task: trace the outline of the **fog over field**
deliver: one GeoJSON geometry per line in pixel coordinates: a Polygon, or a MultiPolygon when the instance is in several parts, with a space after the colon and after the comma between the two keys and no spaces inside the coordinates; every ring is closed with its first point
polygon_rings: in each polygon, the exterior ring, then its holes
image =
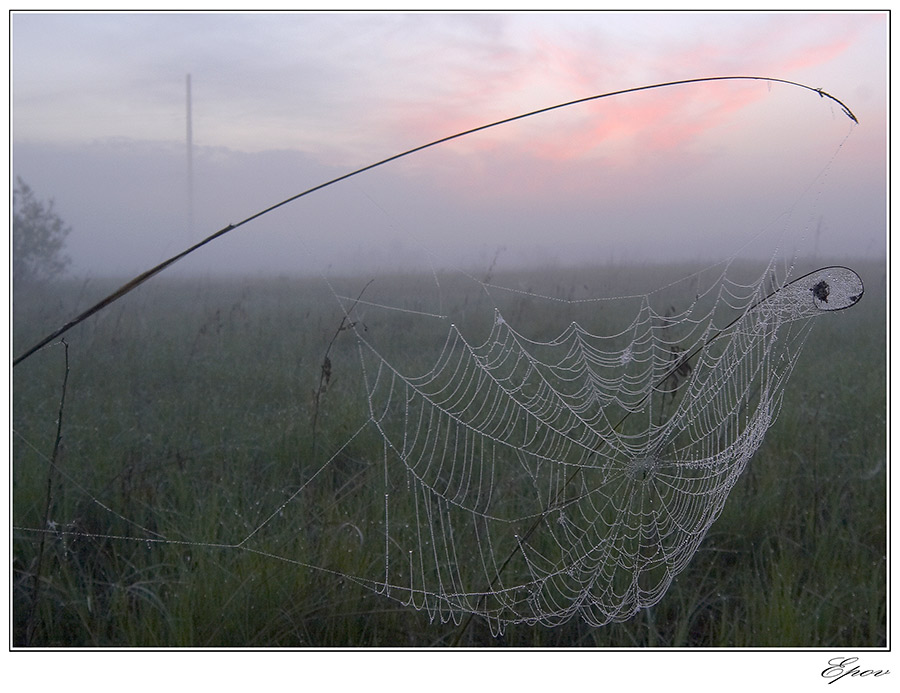
{"type": "Polygon", "coordinates": [[[835,102],[798,87],[762,81],[695,84],[637,93],[581,104],[469,136],[403,159],[314,194],[247,226],[180,264],[177,271],[191,273],[369,271],[376,266],[427,271],[433,266],[515,266],[527,264],[722,258],[743,249],[767,258],[773,249],[758,233],[786,233],[802,253],[880,257],[886,247],[886,41],[883,14],[546,14],[202,15],[15,14],[12,21],[13,169],[43,198],[51,198],[74,230],[68,241],[73,273],[93,276],[134,274],[217,230],[313,186],[415,146],[503,118],[595,94],[681,79],[729,75],[756,75],[796,81],[827,91],[849,107],[860,122],[856,126],[835,102]],[[191,74],[192,190],[189,196],[186,136],[186,75],[191,74]]]}

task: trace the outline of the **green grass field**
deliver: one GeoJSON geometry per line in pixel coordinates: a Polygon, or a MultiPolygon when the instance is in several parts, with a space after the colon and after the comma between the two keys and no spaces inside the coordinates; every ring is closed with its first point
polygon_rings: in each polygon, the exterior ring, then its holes
{"type": "MultiPolygon", "coordinates": [[[[334,293],[356,298],[370,277],[324,282],[312,279],[194,280],[160,277],[67,333],[69,368],[60,448],[51,467],[65,363],[63,345],[51,345],[14,368],[12,397],[13,645],[48,647],[418,647],[451,645],[460,628],[360,586],[346,576],[378,574],[355,549],[364,542],[382,541],[377,489],[366,505],[347,505],[362,498],[369,461],[381,455],[379,440],[355,433],[368,416],[355,340],[341,325],[343,314],[334,293]],[[327,389],[320,390],[325,353],[332,364],[327,389]]],[[[576,619],[555,628],[514,624],[497,638],[477,618],[462,636],[462,646],[573,647],[878,647],[886,645],[887,545],[886,269],[883,263],[849,264],[864,278],[867,294],[854,309],[818,318],[785,393],[782,411],[694,557],[658,604],[629,621],[593,628],[576,619]]],[[[571,320],[599,319],[578,305],[536,301],[535,293],[572,299],[607,292],[629,293],[625,280],[648,272],[585,268],[576,272],[525,272],[496,279],[521,288],[519,293],[488,297],[478,284],[451,277],[379,277],[362,298],[416,312],[389,314],[365,303],[353,316],[384,352],[407,352],[409,363],[424,370],[447,334],[447,322],[423,313],[450,315],[468,334],[487,335],[497,301],[509,321],[536,338],[551,338],[571,320]]],[[[73,281],[15,292],[13,350],[15,355],[114,287],[113,283],[73,281]]],[[[603,319],[617,320],[612,302],[603,319]]]]}

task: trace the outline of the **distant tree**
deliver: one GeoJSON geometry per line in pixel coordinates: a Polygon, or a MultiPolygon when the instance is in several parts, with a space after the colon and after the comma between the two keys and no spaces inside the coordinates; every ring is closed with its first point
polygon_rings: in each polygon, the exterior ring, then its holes
{"type": "Polygon", "coordinates": [[[17,177],[13,193],[13,278],[15,283],[40,281],[50,279],[61,273],[69,263],[69,258],[63,254],[65,240],[71,229],[54,210],[54,204],[52,200],[45,202],[38,200],[31,189],[21,178],[17,177]]]}

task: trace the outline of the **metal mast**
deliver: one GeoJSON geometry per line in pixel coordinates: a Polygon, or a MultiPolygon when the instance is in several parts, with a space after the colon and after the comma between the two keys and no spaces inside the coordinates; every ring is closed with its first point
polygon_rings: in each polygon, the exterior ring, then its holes
{"type": "Polygon", "coordinates": [[[188,72],[186,79],[186,131],[187,165],[187,210],[188,232],[191,238],[193,238],[194,219],[193,168],[192,135],[192,115],[191,92],[191,76],[188,72]]]}

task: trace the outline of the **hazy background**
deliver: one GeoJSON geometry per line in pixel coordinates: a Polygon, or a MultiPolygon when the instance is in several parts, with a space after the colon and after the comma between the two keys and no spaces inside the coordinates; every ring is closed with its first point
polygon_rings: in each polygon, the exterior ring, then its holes
{"type": "Polygon", "coordinates": [[[860,120],[856,127],[833,102],[805,90],[763,82],[728,82],[669,88],[600,100],[480,133],[377,169],[294,203],[236,231],[178,265],[178,272],[333,272],[375,267],[427,270],[432,267],[536,264],[712,258],[740,251],[768,257],[776,247],[830,257],[884,257],[886,245],[886,119],[887,23],[885,14],[597,13],[551,14],[13,14],[12,19],[12,169],[73,226],[68,245],[72,273],[96,276],[137,273],[225,226],[337,175],[455,132],[564,101],[663,81],[724,75],[754,75],[793,80],[823,89],[844,102],[860,120]],[[186,139],[186,74],[193,76],[193,226],[189,222],[186,139]]]}

